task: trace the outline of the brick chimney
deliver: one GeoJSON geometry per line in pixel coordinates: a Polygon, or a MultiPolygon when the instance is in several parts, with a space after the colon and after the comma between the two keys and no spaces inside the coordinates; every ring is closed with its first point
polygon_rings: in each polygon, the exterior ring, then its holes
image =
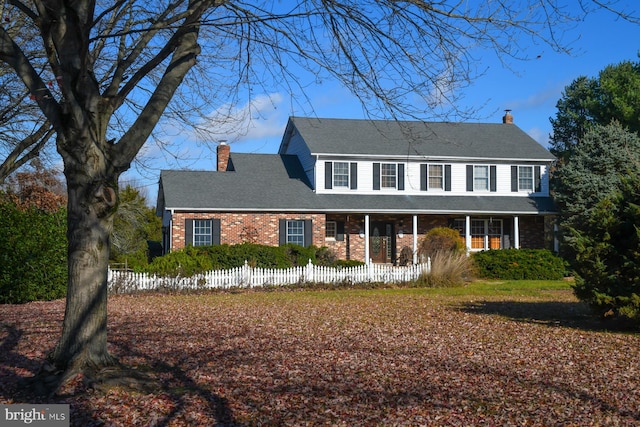
{"type": "Polygon", "coordinates": [[[217,147],[217,171],[224,172],[227,170],[230,154],[230,146],[226,142],[222,141],[217,147]]]}
{"type": "Polygon", "coordinates": [[[503,123],[506,124],[514,124],[513,117],[511,114],[511,110],[507,109],[506,111],[505,109],[505,114],[503,117],[503,123]]]}

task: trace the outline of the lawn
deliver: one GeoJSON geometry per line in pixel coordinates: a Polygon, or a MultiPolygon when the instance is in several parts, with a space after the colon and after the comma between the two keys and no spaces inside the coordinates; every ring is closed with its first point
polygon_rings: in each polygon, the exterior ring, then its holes
{"type": "MultiPolygon", "coordinates": [[[[630,426],[640,424],[640,334],[616,330],[590,317],[587,308],[575,300],[567,282],[477,282],[463,288],[245,292],[192,295],[147,295],[110,297],[109,320],[111,351],[123,362],[158,378],[160,388],[152,392],[135,392],[120,388],[101,390],[84,389],[80,378],[47,403],[70,403],[72,425],[139,426],[294,426],[309,425],[384,426],[630,426]]],[[[18,390],[19,379],[33,375],[58,337],[64,312],[64,301],[0,306],[0,403],[37,402],[18,390]]]]}

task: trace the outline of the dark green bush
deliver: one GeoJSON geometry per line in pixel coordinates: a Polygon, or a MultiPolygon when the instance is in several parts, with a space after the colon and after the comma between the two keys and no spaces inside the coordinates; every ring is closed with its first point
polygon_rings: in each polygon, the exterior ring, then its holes
{"type": "Polygon", "coordinates": [[[0,273],[0,303],[24,303],[32,301],[57,299],[65,296],[67,284],[67,264],[66,209],[50,213],[35,208],[19,209],[12,203],[7,201],[0,201],[0,273]]]}
{"type": "Polygon", "coordinates": [[[305,265],[311,260],[313,264],[328,265],[335,265],[335,257],[327,248],[307,247],[296,245],[288,245],[276,247],[249,243],[234,245],[220,245],[201,247],[189,247],[154,259],[144,271],[161,275],[176,276],[174,275],[189,276],[215,269],[228,269],[243,266],[246,261],[250,266],[264,268],[286,268],[299,265],[305,265]]]}
{"type": "Polygon", "coordinates": [[[484,278],[508,280],[558,280],[564,278],[566,271],[566,262],[561,258],[549,250],[525,249],[507,249],[505,250],[494,250],[478,252],[472,255],[473,262],[478,276],[484,278]]]}

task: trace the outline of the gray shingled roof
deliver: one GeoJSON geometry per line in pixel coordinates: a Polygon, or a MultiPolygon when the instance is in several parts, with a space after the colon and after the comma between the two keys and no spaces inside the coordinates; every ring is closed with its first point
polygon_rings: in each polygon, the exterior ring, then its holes
{"type": "Polygon", "coordinates": [[[316,194],[311,187],[297,157],[289,155],[231,153],[232,172],[164,170],[160,173],[160,209],[232,211],[307,212],[358,212],[363,213],[384,212],[423,213],[451,213],[530,214],[555,212],[551,198],[534,198],[503,196],[465,196],[429,195],[387,195],[316,194]]]}
{"type": "Polygon", "coordinates": [[[421,156],[446,158],[493,159],[513,159],[551,161],[555,159],[545,148],[514,124],[425,122],[411,121],[382,121],[291,117],[289,124],[295,126],[304,139],[313,154],[321,154],[421,156]]]}

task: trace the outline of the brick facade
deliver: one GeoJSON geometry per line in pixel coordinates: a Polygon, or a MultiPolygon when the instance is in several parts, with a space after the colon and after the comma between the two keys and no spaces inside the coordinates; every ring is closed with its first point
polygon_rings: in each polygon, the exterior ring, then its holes
{"type": "MultiPolygon", "coordinates": [[[[220,219],[220,243],[233,245],[247,242],[275,246],[280,244],[280,220],[312,220],[312,244],[318,247],[326,247],[332,251],[338,259],[348,259],[364,261],[365,255],[364,215],[339,215],[284,213],[254,213],[174,212],[172,224],[172,251],[185,248],[185,221],[191,219],[220,219]],[[339,239],[326,236],[326,221],[334,221],[344,224],[344,239],[339,239]]],[[[413,217],[409,215],[370,215],[370,224],[377,223],[389,224],[392,234],[389,239],[393,246],[391,250],[393,257],[389,262],[396,262],[404,246],[413,250],[413,217]]],[[[549,226],[542,217],[520,217],[519,222],[520,248],[550,248],[551,244],[545,231],[549,226]]],[[[417,229],[418,241],[432,228],[447,226],[456,216],[418,216],[417,229]]],[[[503,222],[512,221],[512,217],[504,217],[503,222]]]]}

